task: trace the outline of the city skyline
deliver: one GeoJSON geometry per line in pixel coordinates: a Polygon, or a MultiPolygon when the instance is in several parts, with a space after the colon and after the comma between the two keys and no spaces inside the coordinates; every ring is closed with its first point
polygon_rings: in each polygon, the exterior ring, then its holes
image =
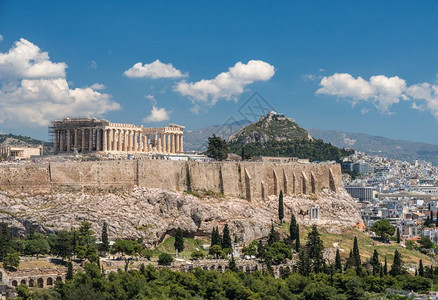
{"type": "Polygon", "coordinates": [[[438,5],[432,1],[420,3],[376,2],[359,3],[340,2],[282,3],[272,6],[263,2],[216,4],[172,3],[165,5],[137,2],[130,3],[114,2],[105,6],[89,2],[70,3],[1,1],[0,9],[0,131],[25,134],[46,140],[49,121],[69,116],[97,116],[116,122],[142,124],[149,127],[177,123],[192,129],[226,122],[254,92],[258,92],[278,111],[294,119],[305,128],[333,129],[437,144],[438,112],[437,58],[438,42],[432,38],[438,22],[433,13],[438,5]]]}

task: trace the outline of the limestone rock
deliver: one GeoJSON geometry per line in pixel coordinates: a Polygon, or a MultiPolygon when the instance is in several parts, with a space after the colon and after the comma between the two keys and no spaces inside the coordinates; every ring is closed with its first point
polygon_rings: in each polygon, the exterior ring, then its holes
{"type": "MultiPolygon", "coordinates": [[[[14,198],[6,193],[0,193],[0,220],[11,224],[15,234],[24,234],[31,226],[37,226],[37,230],[43,232],[51,232],[62,229],[69,230],[72,226],[77,228],[84,219],[91,222],[96,235],[100,236],[102,224],[107,221],[110,239],[123,238],[142,238],[148,245],[155,245],[164,239],[167,234],[172,234],[179,227],[192,236],[210,235],[212,228],[216,226],[222,227],[228,222],[232,234],[237,236],[242,243],[266,236],[269,232],[272,220],[277,220],[278,200],[276,196],[271,196],[264,201],[251,202],[237,198],[198,198],[191,195],[159,189],[135,187],[132,192],[108,193],[58,193],[34,196],[24,194],[14,198]]],[[[351,227],[361,223],[359,208],[352,198],[343,190],[337,193],[325,190],[318,195],[284,196],[285,220],[289,220],[291,212],[295,213],[300,224],[310,225],[314,223],[326,227],[351,227]],[[316,205],[320,206],[320,220],[310,220],[309,210],[316,205]]]]}

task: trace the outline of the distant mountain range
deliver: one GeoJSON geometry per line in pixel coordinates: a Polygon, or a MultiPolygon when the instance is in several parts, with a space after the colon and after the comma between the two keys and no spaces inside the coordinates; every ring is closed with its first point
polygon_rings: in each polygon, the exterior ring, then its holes
{"type": "MultiPolygon", "coordinates": [[[[353,148],[371,155],[378,155],[386,157],[408,161],[418,159],[432,162],[434,165],[438,165],[438,145],[400,140],[396,140],[378,136],[373,136],[361,133],[352,133],[334,130],[308,129],[311,136],[317,139],[321,139],[328,143],[340,148],[353,148]]],[[[184,133],[184,149],[190,151],[205,151],[207,144],[207,140],[213,133],[227,140],[236,132],[251,123],[246,120],[242,120],[225,125],[215,125],[195,130],[189,130],[184,133]]]]}
{"type": "Polygon", "coordinates": [[[29,137],[20,135],[6,134],[0,134],[0,146],[35,146],[42,145],[45,147],[51,147],[52,145],[51,143],[39,140],[29,137]]]}
{"type": "Polygon", "coordinates": [[[328,142],[335,146],[342,148],[354,148],[360,151],[373,155],[378,155],[386,157],[408,161],[417,160],[423,160],[432,162],[434,165],[438,165],[438,145],[400,140],[396,140],[378,136],[373,136],[360,133],[353,133],[331,130],[309,129],[310,134],[315,138],[322,139],[326,142],[328,142]]]}

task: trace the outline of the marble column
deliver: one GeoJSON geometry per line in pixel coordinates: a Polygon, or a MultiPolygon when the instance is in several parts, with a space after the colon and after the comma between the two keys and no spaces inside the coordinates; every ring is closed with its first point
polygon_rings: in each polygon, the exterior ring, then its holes
{"type": "Polygon", "coordinates": [[[58,131],[56,130],[54,130],[54,139],[53,143],[54,147],[54,151],[55,153],[58,152],[58,131]]]}
{"type": "Polygon", "coordinates": [[[107,151],[111,151],[112,147],[112,143],[111,139],[112,135],[112,129],[107,129],[107,151]]]}
{"type": "Polygon", "coordinates": [[[117,131],[117,151],[120,151],[118,152],[122,151],[122,131],[123,130],[119,129],[117,131]]]}
{"type": "Polygon", "coordinates": [[[101,131],[103,131],[99,128],[95,130],[97,131],[96,137],[97,135],[96,140],[96,151],[100,151],[101,149],[101,131]]]}
{"type": "Polygon", "coordinates": [[[175,153],[176,153],[176,136],[173,132],[172,135],[172,151],[170,152],[175,153]]]}
{"type": "Polygon", "coordinates": [[[184,152],[183,143],[183,133],[181,133],[180,138],[180,152],[184,153],[182,152],[184,152]]]}
{"type": "Polygon", "coordinates": [[[107,142],[108,136],[107,129],[102,129],[103,136],[102,147],[102,151],[105,151],[106,153],[107,149],[107,142]]]}
{"type": "Polygon", "coordinates": [[[168,133],[166,133],[166,140],[167,138],[166,145],[166,152],[169,153],[170,153],[170,147],[171,143],[170,138],[170,134],[168,133]]]}
{"type": "Polygon", "coordinates": [[[88,151],[93,151],[93,138],[94,140],[93,134],[94,136],[93,131],[93,130],[91,127],[89,130],[89,144],[88,151]]]}
{"type": "Polygon", "coordinates": [[[81,140],[81,152],[84,152],[85,150],[86,141],[85,134],[85,130],[83,127],[81,130],[82,139],[81,140]]]}
{"type": "Polygon", "coordinates": [[[74,129],[73,131],[74,135],[74,150],[78,150],[78,129],[74,129]]]}
{"type": "Polygon", "coordinates": [[[127,150],[127,130],[123,130],[123,140],[122,151],[126,152],[127,150]]]}
{"type": "Polygon", "coordinates": [[[136,131],[134,131],[134,150],[132,151],[137,152],[138,152],[138,150],[139,146],[138,148],[139,142],[137,141],[138,139],[138,132],[136,131]]]}
{"type": "Polygon", "coordinates": [[[165,134],[163,133],[160,134],[161,138],[161,152],[165,153],[166,151],[166,141],[165,134]]]}
{"type": "Polygon", "coordinates": [[[179,138],[179,134],[176,134],[176,153],[179,153],[180,151],[180,145],[179,141],[180,142],[179,138]]]}
{"type": "Polygon", "coordinates": [[[67,152],[71,151],[71,131],[69,128],[67,131],[67,152]]]}

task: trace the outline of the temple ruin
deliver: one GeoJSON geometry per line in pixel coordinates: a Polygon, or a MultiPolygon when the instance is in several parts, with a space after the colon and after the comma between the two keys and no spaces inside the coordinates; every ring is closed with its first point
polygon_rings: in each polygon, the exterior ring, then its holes
{"type": "Polygon", "coordinates": [[[103,119],[89,118],[66,118],[62,120],[53,121],[49,129],[49,132],[53,139],[54,149],[55,153],[72,152],[100,152],[117,154],[120,153],[157,153],[174,154],[183,152],[183,134],[184,126],[174,124],[170,124],[166,127],[158,127],[154,128],[139,126],[133,124],[113,123],[103,119]]]}

